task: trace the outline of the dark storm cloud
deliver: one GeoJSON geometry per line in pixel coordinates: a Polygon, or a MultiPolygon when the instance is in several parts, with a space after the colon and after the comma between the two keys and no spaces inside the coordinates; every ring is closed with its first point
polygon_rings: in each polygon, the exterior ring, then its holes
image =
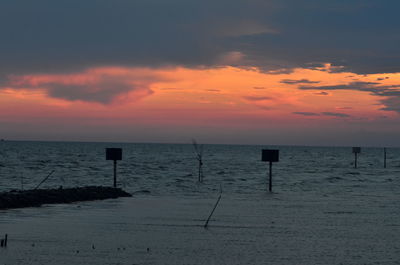
{"type": "Polygon", "coordinates": [[[392,111],[396,111],[396,112],[400,113],[400,95],[398,96],[392,96],[385,99],[382,99],[381,101],[385,106],[382,110],[392,111]]]}
{"type": "Polygon", "coordinates": [[[320,92],[313,93],[316,95],[320,95],[324,96],[329,95],[329,93],[322,91],[320,92]]]}
{"type": "Polygon", "coordinates": [[[322,112],[322,115],[329,116],[337,117],[341,118],[345,118],[350,117],[350,115],[342,113],[330,112],[322,112]]]}
{"type": "Polygon", "coordinates": [[[398,89],[400,85],[378,85],[381,83],[373,82],[352,82],[348,84],[335,85],[329,86],[302,86],[298,87],[298,89],[303,90],[352,90],[359,91],[370,92],[375,95],[382,96],[386,96],[395,94],[396,96],[399,91],[398,89]]]}
{"type": "MultiPolygon", "coordinates": [[[[116,82],[107,82],[105,83],[101,83],[94,85],[79,85],[73,84],[65,85],[57,83],[45,85],[48,95],[55,98],[65,99],[69,101],[77,101],[77,100],[89,102],[95,102],[104,104],[108,104],[112,102],[117,96],[125,94],[136,89],[138,89],[129,84],[116,82]]],[[[147,94],[151,94],[153,92],[149,89],[145,89],[147,94]]]]}
{"type": "Polygon", "coordinates": [[[54,98],[63,99],[70,101],[76,101],[95,102],[103,104],[110,104],[118,98],[121,99],[131,93],[130,99],[133,100],[147,96],[153,93],[149,86],[156,81],[165,80],[155,74],[147,73],[143,73],[130,76],[129,73],[111,74],[104,72],[87,72],[83,74],[55,75],[37,77],[33,76],[12,76],[4,83],[0,85],[11,88],[15,90],[40,90],[45,91],[47,95],[54,98]]]}
{"type": "Polygon", "coordinates": [[[118,96],[126,94],[131,91],[138,90],[142,90],[148,95],[154,93],[149,89],[145,88],[138,88],[130,84],[123,83],[116,81],[114,82],[107,82],[96,84],[84,84],[80,85],[76,84],[71,84],[49,83],[42,86],[47,92],[50,97],[68,100],[69,101],[78,101],[95,102],[105,104],[109,104],[118,96]]]}
{"type": "Polygon", "coordinates": [[[320,116],[320,115],[336,117],[341,118],[346,118],[351,117],[350,115],[342,113],[330,112],[315,113],[313,112],[293,112],[293,114],[305,116],[320,116]]]}
{"type": "Polygon", "coordinates": [[[291,79],[284,79],[280,81],[280,83],[289,84],[313,84],[320,83],[320,81],[313,81],[306,79],[301,79],[297,80],[291,79]]]}
{"type": "Polygon", "coordinates": [[[387,79],[389,79],[389,77],[381,77],[383,78],[378,78],[375,80],[380,81],[387,79]]]}
{"type": "Polygon", "coordinates": [[[272,97],[264,96],[247,96],[243,97],[243,98],[249,101],[261,101],[274,99],[272,97]]]}
{"type": "Polygon", "coordinates": [[[381,83],[373,82],[352,82],[348,84],[335,85],[329,86],[300,86],[299,89],[302,90],[350,90],[367,91],[372,92],[377,91],[377,86],[375,86],[381,83]]]}
{"type": "Polygon", "coordinates": [[[160,88],[160,90],[167,90],[171,91],[176,90],[184,90],[184,88],[178,87],[166,87],[164,88],[160,88]]]}
{"type": "Polygon", "coordinates": [[[317,0],[222,0],[218,1],[168,0],[137,0],[133,1],[119,0],[110,1],[106,0],[3,0],[0,4],[0,31],[2,35],[0,46],[0,77],[11,74],[76,71],[94,66],[105,65],[149,66],[182,65],[191,67],[230,64],[241,66],[257,66],[270,73],[288,72],[295,67],[315,68],[324,63],[331,63],[335,66],[334,71],[351,71],[359,74],[400,72],[400,34],[397,34],[400,22],[397,18],[400,2],[393,0],[317,0]],[[220,59],[233,52],[244,55],[240,62],[220,59]]]}
{"type": "Polygon", "coordinates": [[[319,116],[319,115],[318,113],[310,112],[293,112],[293,114],[307,116],[319,116]]]}
{"type": "Polygon", "coordinates": [[[348,90],[368,92],[372,95],[382,97],[379,102],[384,105],[384,107],[380,110],[395,111],[400,113],[400,109],[399,105],[400,101],[400,85],[380,85],[380,83],[374,82],[352,82],[347,84],[328,86],[301,86],[297,89],[304,90],[348,90]]]}

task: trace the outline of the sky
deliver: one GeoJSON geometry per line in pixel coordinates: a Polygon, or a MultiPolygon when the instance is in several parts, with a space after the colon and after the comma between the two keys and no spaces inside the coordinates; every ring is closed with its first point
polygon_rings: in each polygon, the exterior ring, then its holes
{"type": "Polygon", "coordinates": [[[90,141],[188,143],[194,138],[201,143],[229,144],[356,146],[399,146],[400,122],[400,22],[398,18],[399,1],[388,0],[176,0],[1,0],[0,5],[0,138],[15,140],[90,141]]]}

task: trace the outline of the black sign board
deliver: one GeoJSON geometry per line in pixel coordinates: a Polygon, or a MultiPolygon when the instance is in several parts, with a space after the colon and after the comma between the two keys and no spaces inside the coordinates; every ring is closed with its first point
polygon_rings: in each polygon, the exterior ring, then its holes
{"type": "Polygon", "coordinates": [[[117,184],[117,160],[122,160],[122,148],[106,148],[106,160],[113,160],[114,162],[114,188],[116,188],[117,184]]]}
{"type": "Polygon", "coordinates": [[[352,150],[353,153],[360,153],[361,152],[361,148],[359,147],[353,147],[352,150]]]}
{"type": "Polygon", "coordinates": [[[120,148],[106,148],[106,160],[122,160],[122,149],[120,148]]]}
{"type": "Polygon", "coordinates": [[[273,162],[279,162],[279,150],[275,150],[263,149],[262,152],[262,161],[273,162]]]}

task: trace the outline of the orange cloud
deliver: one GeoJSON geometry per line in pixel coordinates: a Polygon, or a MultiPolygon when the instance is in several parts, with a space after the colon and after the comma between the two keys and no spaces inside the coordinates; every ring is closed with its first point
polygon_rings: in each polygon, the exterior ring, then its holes
{"type": "Polygon", "coordinates": [[[351,73],[336,73],[329,71],[330,64],[318,69],[295,69],[292,73],[269,74],[254,68],[245,69],[234,67],[204,69],[174,68],[145,68],[111,67],[92,68],[78,73],[58,74],[36,74],[10,77],[8,81],[0,90],[0,120],[22,120],[28,117],[48,120],[61,118],[78,119],[89,119],[98,123],[143,124],[168,124],[198,126],[233,126],[239,128],[265,126],[265,121],[289,125],[299,124],[305,121],[319,122],[358,119],[373,120],[383,116],[394,118],[397,114],[393,111],[384,111],[385,104],[394,104],[393,100],[385,102],[386,97],[372,94],[368,91],[345,89],[319,90],[318,87],[335,86],[352,83],[355,79],[365,82],[377,82],[381,85],[390,86],[400,84],[400,74],[383,75],[362,76],[351,73]],[[307,90],[298,89],[305,85],[317,87],[307,90]]]}

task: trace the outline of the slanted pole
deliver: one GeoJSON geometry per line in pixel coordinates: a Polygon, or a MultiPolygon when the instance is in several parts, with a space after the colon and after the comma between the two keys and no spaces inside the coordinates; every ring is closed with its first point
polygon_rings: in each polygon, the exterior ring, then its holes
{"type": "Polygon", "coordinates": [[[114,183],[113,185],[115,189],[117,186],[117,160],[114,160],[114,183]]]}
{"type": "Polygon", "coordinates": [[[386,148],[384,148],[384,168],[386,168],[386,161],[387,157],[386,152],[386,148]]]}
{"type": "Polygon", "coordinates": [[[204,224],[204,228],[207,228],[209,222],[214,212],[217,207],[222,195],[222,189],[220,193],[220,194],[210,214],[206,221],[205,226],[204,224]]]}
{"type": "Polygon", "coordinates": [[[270,161],[269,164],[269,192],[272,192],[272,161],[270,161]]]}
{"type": "Polygon", "coordinates": [[[357,167],[357,153],[355,153],[355,163],[354,164],[356,169],[357,167]]]}

